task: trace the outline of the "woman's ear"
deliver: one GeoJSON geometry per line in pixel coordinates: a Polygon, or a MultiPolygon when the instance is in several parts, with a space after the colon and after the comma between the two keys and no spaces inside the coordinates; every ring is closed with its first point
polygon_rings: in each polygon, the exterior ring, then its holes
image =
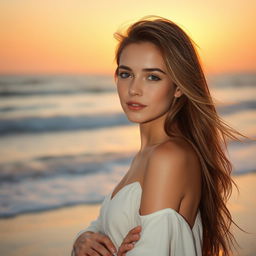
{"type": "Polygon", "coordinates": [[[174,97],[179,98],[183,93],[179,87],[177,86],[175,90],[174,97]]]}

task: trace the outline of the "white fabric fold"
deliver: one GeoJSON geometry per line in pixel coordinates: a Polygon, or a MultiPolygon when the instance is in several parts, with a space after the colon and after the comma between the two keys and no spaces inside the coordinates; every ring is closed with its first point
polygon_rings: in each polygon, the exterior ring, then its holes
{"type": "Polygon", "coordinates": [[[143,255],[152,256],[201,256],[201,245],[202,229],[200,225],[200,212],[198,212],[194,225],[192,230],[184,218],[178,213],[174,210],[170,208],[166,208],[150,214],[144,215],[138,215],[140,225],[142,226],[141,237],[135,245],[133,249],[126,253],[127,256],[141,256],[143,255]]]}

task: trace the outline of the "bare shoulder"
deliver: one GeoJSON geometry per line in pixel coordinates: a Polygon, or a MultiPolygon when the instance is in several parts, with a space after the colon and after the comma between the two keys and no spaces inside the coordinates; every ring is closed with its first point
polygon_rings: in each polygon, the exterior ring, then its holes
{"type": "Polygon", "coordinates": [[[149,214],[158,210],[166,208],[171,208],[178,212],[182,213],[183,212],[187,220],[193,222],[194,217],[200,198],[201,171],[199,159],[194,149],[188,142],[179,139],[166,142],[158,146],[151,152],[144,177],[143,188],[140,210],[141,215],[149,214]]]}
{"type": "Polygon", "coordinates": [[[191,145],[187,142],[183,140],[173,140],[164,143],[156,147],[152,152],[149,158],[148,165],[147,176],[162,175],[162,172],[167,172],[186,180],[190,180],[191,176],[200,175],[200,162],[198,157],[195,151],[191,145]]]}

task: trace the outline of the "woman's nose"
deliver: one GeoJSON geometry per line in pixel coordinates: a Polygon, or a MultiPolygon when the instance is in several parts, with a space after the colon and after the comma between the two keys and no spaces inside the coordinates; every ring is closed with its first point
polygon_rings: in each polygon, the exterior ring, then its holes
{"type": "Polygon", "coordinates": [[[136,77],[134,77],[131,81],[129,88],[129,94],[132,95],[140,95],[142,94],[141,81],[138,81],[140,80],[136,77]]]}

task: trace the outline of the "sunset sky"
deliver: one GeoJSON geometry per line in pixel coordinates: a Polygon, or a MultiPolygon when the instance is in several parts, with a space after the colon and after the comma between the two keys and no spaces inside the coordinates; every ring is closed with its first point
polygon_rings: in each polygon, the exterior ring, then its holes
{"type": "Polygon", "coordinates": [[[0,73],[94,73],[111,74],[115,66],[114,57],[116,42],[112,34],[124,24],[129,24],[147,15],[158,15],[172,20],[182,27],[200,47],[199,52],[203,63],[204,69],[207,73],[212,73],[244,71],[256,71],[256,39],[255,26],[256,0],[230,0],[220,1],[195,0],[189,1],[179,0],[103,0],[99,1],[77,0],[1,0],[0,4],[0,25],[1,29],[0,50],[0,73]]]}

